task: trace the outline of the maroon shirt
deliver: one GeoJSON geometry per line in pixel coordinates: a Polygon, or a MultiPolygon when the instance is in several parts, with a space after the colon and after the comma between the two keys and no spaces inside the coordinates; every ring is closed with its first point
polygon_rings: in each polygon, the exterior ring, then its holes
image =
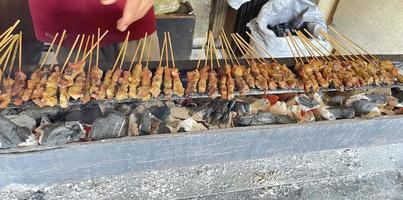
{"type": "MultiPolygon", "coordinates": [[[[122,16],[125,0],[119,0],[114,4],[106,6],[101,4],[99,0],[29,0],[29,3],[35,31],[35,34],[38,40],[45,42],[51,42],[56,33],[61,33],[65,28],[68,35],[63,46],[71,47],[73,45],[75,38],[78,34],[96,34],[98,28],[101,28],[101,35],[105,30],[109,31],[108,35],[102,40],[101,46],[122,42],[127,34],[116,29],[117,21],[122,16]]],[[[130,40],[136,40],[143,37],[147,31],[148,34],[153,33],[156,29],[155,17],[153,7],[143,18],[130,25],[127,30],[130,31],[130,40]]]]}

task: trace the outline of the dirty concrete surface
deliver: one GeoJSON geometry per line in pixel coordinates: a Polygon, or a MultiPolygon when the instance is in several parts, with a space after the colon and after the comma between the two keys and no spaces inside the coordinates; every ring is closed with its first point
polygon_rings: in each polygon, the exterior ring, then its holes
{"type": "Polygon", "coordinates": [[[37,200],[48,199],[180,199],[403,199],[403,144],[389,144],[391,145],[376,146],[354,149],[339,149],[278,156],[256,160],[252,160],[202,165],[140,173],[131,173],[49,185],[9,185],[0,191],[0,199],[33,199],[37,200]]]}

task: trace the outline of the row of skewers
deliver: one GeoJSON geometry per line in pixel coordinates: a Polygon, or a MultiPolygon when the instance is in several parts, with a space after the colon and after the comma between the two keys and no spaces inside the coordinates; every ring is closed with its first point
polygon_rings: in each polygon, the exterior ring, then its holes
{"type": "MultiPolygon", "coordinates": [[[[327,33],[321,32],[322,36],[333,45],[340,57],[330,52],[323,52],[321,45],[309,32],[305,30],[306,34],[310,35],[319,46],[315,44],[300,31],[296,33],[310,55],[304,55],[303,51],[292,36],[285,36],[296,63],[295,68],[296,74],[285,65],[278,62],[261,46],[257,43],[258,48],[267,55],[262,56],[238,34],[230,35],[247,62],[248,66],[241,64],[237,58],[224,31],[220,33],[221,52],[216,49],[215,39],[210,32],[207,36],[207,43],[203,47],[207,56],[202,67],[202,57],[198,58],[196,69],[186,72],[186,87],[182,82],[179,71],[175,63],[170,33],[165,33],[159,64],[153,73],[149,68],[150,55],[152,42],[147,40],[147,35],[141,41],[132,57],[128,70],[123,69],[130,33],[128,32],[114,65],[104,73],[99,67],[99,44],[108,32],[101,34],[99,29],[97,35],[78,35],[64,64],[60,67],[55,65],[45,66],[44,64],[52,48],[60,36],[56,34],[43,61],[28,79],[22,68],[21,64],[22,38],[22,33],[16,35],[10,34],[18,22],[0,36],[0,51],[4,54],[0,57],[1,75],[0,110],[8,107],[10,103],[19,106],[26,102],[31,101],[41,107],[59,105],[64,108],[68,107],[71,99],[78,100],[82,103],[86,103],[93,99],[98,101],[105,100],[119,100],[140,99],[144,101],[159,97],[170,98],[174,96],[181,97],[207,93],[210,98],[234,99],[236,94],[246,95],[253,89],[265,92],[270,90],[285,89],[303,89],[308,92],[317,91],[321,88],[334,87],[338,90],[342,91],[346,89],[375,84],[386,84],[390,85],[396,82],[403,82],[403,77],[390,61],[379,59],[369,54],[350,40],[330,27],[335,32],[351,45],[357,53],[355,54],[341,44],[327,33]],[[14,80],[11,76],[17,53],[19,58],[18,69],[14,74],[14,80]],[[71,61],[71,54],[77,49],[75,58],[71,61]],[[146,53],[147,55],[146,66],[142,65],[146,53]],[[3,74],[8,68],[8,75],[3,80],[3,74]],[[95,50],[96,63],[91,62],[95,50]],[[223,59],[223,63],[219,59],[220,53],[223,59]],[[161,65],[165,59],[165,66],[161,65]]],[[[66,35],[66,31],[62,32],[55,53],[57,57],[66,35]]],[[[249,34],[251,40],[257,41],[249,34]]]]}

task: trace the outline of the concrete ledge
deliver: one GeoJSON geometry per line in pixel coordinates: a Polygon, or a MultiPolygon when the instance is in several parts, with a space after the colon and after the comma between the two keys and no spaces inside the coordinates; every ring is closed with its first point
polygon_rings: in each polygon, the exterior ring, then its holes
{"type": "Polygon", "coordinates": [[[355,120],[313,123],[309,124],[281,125],[258,127],[237,128],[224,130],[209,131],[205,133],[149,136],[133,138],[125,138],[101,142],[83,143],[66,145],[55,149],[44,149],[40,148],[30,149],[25,152],[0,151],[0,188],[13,184],[48,184],[87,179],[96,177],[129,173],[140,173],[152,170],[159,170],[189,166],[258,159],[281,155],[288,155],[333,149],[365,147],[379,145],[403,143],[403,117],[395,116],[393,117],[385,117],[369,120],[355,120]]]}

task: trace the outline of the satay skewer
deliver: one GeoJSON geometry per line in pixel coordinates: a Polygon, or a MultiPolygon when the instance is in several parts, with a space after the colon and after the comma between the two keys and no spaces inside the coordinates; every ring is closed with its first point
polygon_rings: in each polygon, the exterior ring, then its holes
{"type": "MultiPolygon", "coordinates": [[[[250,66],[249,71],[247,76],[250,80],[248,81],[251,82],[251,76],[255,79],[254,84],[258,89],[265,91],[269,89],[269,82],[272,86],[272,88],[275,88],[277,84],[273,83],[275,81],[270,77],[280,73],[280,69],[279,71],[275,70],[271,70],[268,64],[265,59],[261,57],[257,51],[249,44],[237,33],[234,35],[238,37],[238,43],[244,48],[247,53],[253,57],[253,56],[257,56],[257,60],[260,62],[258,63],[254,58],[250,66]],[[269,70],[273,71],[275,73],[270,74],[269,75],[269,70]]],[[[280,83],[283,80],[279,80],[280,83]]],[[[281,69],[280,65],[278,67],[281,69]]],[[[280,84],[283,85],[285,84],[280,84]]]]}
{"type": "MultiPolygon", "coordinates": [[[[94,44],[92,42],[92,46],[96,46],[96,60],[95,58],[96,65],[93,67],[91,67],[90,76],[91,81],[90,86],[91,84],[89,92],[91,97],[98,100],[102,89],[101,88],[103,73],[103,69],[102,71],[99,67],[99,55],[100,43],[94,44]]],[[[97,40],[100,41],[100,28],[98,28],[97,35],[97,40]]],[[[93,48],[92,50],[89,50],[92,52],[93,48]]]]}
{"type": "Polygon", "coordinates": [[[60,33],[56,33],[55,36],[52,41],[49,48],[44,57],[43,60],[38,68],[31,74],[30,78],[27,83],[27,89],[25,90],[22,98],[24,102],[26,102],[31,99],[34,101],[34,99],[39,99],[42,92],[43,91],[37,91],[37,92],[34,96],[34,92],[37,87],[40,83],[42,80],[42,85],[46,84],[47,77],[45,79],[43,76],[47,76],[47,73],[48,72],[42,71],[42,69],[56,41],[59,34],[60,33]]]}
{"type": "Polygon", "coordinates": [[[164,68],[162,66],[163,59],[166,46],[167,46],[167,39],[168,38],[164,37],[163,44],[160,57],[159,64],[157,68],[153,78],[150,90],[151,95],[155,98],[159,96],[161,92],[161,87],[163,79],[164,68]]]}
{"type": "MultiPolygon", "coordinates": [[[[68,93],[68,88],[72,85],[62,85],[60,82],[60,77],[63,76],[63,72],[70,60],[70,58],[80,37],[84,38],[86,36],[82,35],[78,35],[75,40],[61,69],[59,73],[57,69],[56,69],[49,79],[55,80],[55,86],[51,86],[51,87],[55,87],[54,89],[50,89],[50,94],[48,99],[44,100],[47,101],[47,105],[50,106],[55,106],[57,103],[57,90],[59,90],[59,102],[61,107],[63,108],[67,108],[69,104],[70,95],[68,93]]],[[[49,91],[48,87],[48,83],[47,86],[47,90],[49,91]]]]}
{"type": "Polygon", "coordinates": [[[130,70],[132,68],[136,57],[138,52],[141,46],[141,52],[139,56],[138,62],[135,66],[133,70],[131,72],[132,74],[130,79],[129,80],[129,98],[135,99],[133,98],[138,98],[138,86],[139,88],[141,82],[142,66],[142,60],[146,44],[147,38],[148,33],[146,33],[144,38],[140,41],[134,55],[133,56],[130,66],[130,70]]]}
{"type": "MultiPolygon", "coordinates": [[[[81,102],[85,104],[86,103],[88,103],[91,99],[91,92],[92,74],[92,65],[93,53],[91,53],[89,59],[88,69],[86,75],[85,80],[84,91],[84,95],[81,99],[81,102]]],[[[91,39],[91,46],[94,46],[94,40],[95,38],[94,34],[92,34],[91,39]]],[[[85,55],[86,53],[86,49],[85,47],[84,54],[85,55]]]]}
{"type": "Polygon", "coordinates": [[[207,88],[208,78],[208,76],[210,68],[208,65],[208,62],[210,54],[210,42],[209,35],[208,31],[206,36],[207,42],[206,46],[205,44],[206,47],[203,52],[205,53],[205,59],[204,66],[198,70],[199,72],[199,80],[197,84],[197,91],[202,94],[206,92],[207,88]]]}
{"type": "Polygon", "coordinates": [[[14,75],[14,80],[15,82],[12,88],[12,92],[11,97],[12,95],[12,101],[14,105],[18,106],[22,105],[23,101],[22,98],[24,91],[26,87],[26,83],[27,75],[23,72],[22,67],[22,32],[20,32],[18,52],[18,70],[14,75]]]}
{"type": "Polygon", "coordinates": [[[121,48],[118,56],[112,69],[112,75],[111,80],[106,90],[107,98],[108,99],[110,100],[114,98],[116,94],[118,82],[122,72],[122,67],[124,60],[128,43],[130,32],[127,32],[127,34],[123,44],[121,48]],[[119,68],[116,67],[119,65],[119,68]],[[120,65],[119,63],[120,61],[120,65]]]}
{"type": "MultiPolygon", "coordinates": [[[[75,100],[79,100],[78,99],[83,97],[85,92],[84,91],[85,84],[86,80],[86,72],[84,68],[85,67],[85,63],[82,69],[80,69],[81,73],[78,74],[74,79],[74,81],[72,85],[68,87],[68,95],[75,100]]],[[[87,52],[87,49],[89,44],[90,38],[91,40],[91,35],[88,35],[88,37],[84,36],[86,35],[83,35],[75,58],[74,63],[77,63],[80,57],[81,53],[82,46],[85,39],[86,38],[87,38],[86,41],[83,52],[84,56],[87,52]]]]}
{"type": "MultiPolygon", "coordinates": [[[[255,80],[251,73],[251,72],[250,68],[244,65],[239,66],[241,67],[243,72],[243,76],[245,80],[248,85],[249,88],[255,88],[255,80]]],[[[252,58],[251,57],[251,61],[248,61],[246,53],[247,53],[246,50],[244,52],[243,47],[240,43],[240,41],[235,34],[231,34],[231,36],[235,42],[235,43],[240,50],[242,54],[245,58],[248,64],[248,66],[251,66],[252,63],[256,61],[252,58]]]]}
{"type": "Polygon", "coordinates": [[[220,40],[222,47],[223,50],[224,48],[223,55],[225,63],[225,64],[221,72],[226,78],[227,97],[227,99],[229,99],[230,100],[235,98],[235,81],[232,77],[232,73],[231,66],[228,64],[227,59],[228,56],[233,66],[234,64],[234,62],[229,52],[229,51],[224,42],[223,39],[222,35],[220,33],[220,40]]]}
{"type": "MultiPolygon", "coordinates": [[[[11,78],[11,74],[13,70],[14,64],[16,57],[19,45],[18,44],[14,45],[20,38],[17,34],[15,37],[16,38],[14,42],[13,41],[14,49],[12,53],[11,61],[9,66],[9,70],[8,74],[6,78],[2,80],[2,92],[0,96],[0,109],[2,109],[7,108],[11,101],[12,96],[12,92],[13,84],[16,82],[11,78]]],[[[8,64],[8,57],[7,60],[6,64],[8,64]]],[[[10,53],[9,56],[11,53],[10,51],[10,53]]]]}
{"type": "Polygon", "coordinates": [[[167,33],[168,38],[167,42],[169,45],[171,55],[172,63],[172,67],[171,71],[173,80],[173,94],[178,95],[176,96],[182,97],[184,94],[185,90],[182,83],[180,79],[180,75],[179,70],[176,65],[175,62],[174,54],[170,32],[167,33]]]}
{"type": "Polygon", "coordinates": [[[119,69],[121,72],[121,77],[119,77],[116,95],[115,94],[115,99],[119,101],[123,100],[128,99],[129,80],[131,76],[131,74],[130,70],[122,70],[122,68],[126,54],[127,49],[128,45],[128,40],[125,45],[125,48],[123,53],[122,60],[120,64],[119,69]]]}
{"type": "Polygon", "coordinates": [[[250,89],[243,77],[243,70],[234,52],[224,31],[222,29],[222,35],[226,44],[227,49],[229,49],[231,53],[230,55],[233,56],[234,60],[236,61],[237,65],[234,65],[232,69],[231,68],[231,73],[232,73],[235,79],[236,86],[240,94],[240,95],[244,95],[248,93],[250,90],[250,89]]]}
{"type": "MultiPolygon", "coordinates": [[[[168,99],[170,99],[173,94],[173,87],[172,72],[171,68],[169,66],[169,53],[168,42],[167,42],[165,50],[165,54],[166,64],[164,68],[164,81],[163,85],[164,87],[163,89],[165,98],[168,99]]],[[[164,36],[167,40],[168,38],[166,32],[164,32],[164,36]]]]}
{"type": "MultiPolygon", "coordinates": [[[[152,76],[152,72],[149,69],[149,63],[151,51],[152,39],[152,37],[149,42],[148,46],[147,59],[145,68],[144,66],[141,72],[141,85],[138,89],[138,97],[144,101],[146,101],[150,99],[151,98],[150,89],[152,76]]],[[[144,50],[143,48],[141,58],[142,59],[144,50]]],[[[144,45],[147,45],[146,40],[145,41],[144,45]]]]}
{"type": "MultiPolygon", "coordinates": [[[[210,69],[208,73],[208,94],[210,98],[214,99],[218,97],[219,96],[218,87],[218,76],[216,71],[214,68],[214,62],[213,58],[215,51],[213,54],[214,47],[215,49],[215,44],[214,39],[212,35],[212,32],[210,31],[208,36],[210,41],[210,45],[209,49],[210,53],[210,59],[211,63],[210,65],[210,69]]],[[[219,62],[217,62],[218,67],[219,66],[219,62]]],[[[226,92],[227,91],[223,92],[226,93],[226,92]]],[[[227,95],[225,94],[224,94],[225,96],[227,95]]]]}

